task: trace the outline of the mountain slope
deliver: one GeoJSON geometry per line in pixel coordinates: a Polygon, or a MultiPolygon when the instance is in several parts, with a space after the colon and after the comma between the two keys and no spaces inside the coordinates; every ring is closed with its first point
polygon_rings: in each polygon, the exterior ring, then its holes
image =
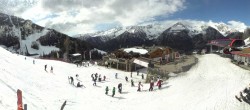
{"type": "Polygon", "coordinates": [[[104,47],[100,49],[113,50],[121,48],[131,47],[136,46],[148,45],[152,45],[152,41],[151,43],[150,41],[147,37],[146,33],[144,31],[140,30],[133,30],[132,32],[130,31],[131,32],[126,31],[117,37],[109,41],[105,42],[104,47]]]}
{"type": "Polygon", "coordinates": [[[194,48],[200,50],[204,48],[209,41],[217,39],[223,39],[227,37],[225,37],[218,31],[212,27],[207,27],[209,28],[204,29],[202,33],[198,34],[193,36],[192,39],[194,46],[194,48]]]}
{"type": "MultiPolygon", "coordinates": [[[[162,89],[158,91],[157,87],[154,87],[154,91],[148,93],[149,84],[145,84],[143,80],[138,76],[134,75],[133,78],[136,85],[140,80],[143,83],[142,92],[137,92],[137,87],[131,87],[130,83],[126,82],[123,78],[131,72],[125,72],[94,65],[89,67],[79,68],[74,65],[57,61],[35,59],[36,63],[32,64],[33,58],[26,57],[25,61],[24,56],[13,54],[1,48],[0,49],[0,84],[1,90],[0,99],[0,110],[16,110],[17,106],[16,102],[17,102],[16,90],[18,89],[22,90],[23,96],[23,103],[28,104],[28,109],[37,110],[54,110],[59,109],[64,101],[68,100],[64,110],[80,110],[84,109],[99,110],[127,109],[132,110],[139,110],[137,109],[150,110],[154,109],[161,110],[206,110],[246,110],[250,109],[249,105],[245,103],[241,103],[233,97],[236,95],[248,85],[250,76],[249,72],[231,63],[230,59],[221,57],[213,54],[198,56],[199,61],[190,71],[182,73],[163,82],[162,89]],[[68,76],[75,76],[75,74],[79,74],[79,78],[86,88],[77,88],[69,84],[68,80],[68,76]],[[97,73],[107,77],[107,81],[98,82],[96,87],[92,85],[93,83],[90,76],[94,73],[97,73]],[[113,99],[111,96],[112,88],[115,87],[121,82],[123,86],[122,94],[116,93],[113,99]],[[44,64],[55,67],[53,73],[47,72],[44,71],[44,64]],[[105,94],[105,89],[107,85],[110,90],[107,96],[105,94]],[[115,78],[115,73],[118,73],[118,79],[115,78]]],[[[141,74],[147,71],[140,71],[141,74]]]]}
{"type": "Polygon", "coordinates": [[[0,21],[1,19],[0,28],[0,45],[1,45],[10,51],[26,55],[36,55],[40,56],[49,55],[48,57],[52,57],[55,56],[53,52],[54,52],[58,53],[60,58],[62,58],[64,53],[71,53],[82,52],[85,50],[89,50],[93,47],[88,43],[84,41],[81,41],[75,38],[72,38],[69,36],[52,29],[42,27],[33,23],[29,20],[25,20],[21,18],[1,13],[0,14],[0,21]],[[67,45],[66,47],[65,43],[68,38],[67,45]]]}
{"type": "Polygon", "coordinates": [[[194,48],[192,44],[193,44],[191,37],[189,34],[189,29],[187,29],[184,25],[180,23],[176,23],[176,24],[166,30],[158,37],[157,42],[160,45],[168,46],[175,49],[184,51],[185,52],[192,51],[193,47],[194,48]]]}

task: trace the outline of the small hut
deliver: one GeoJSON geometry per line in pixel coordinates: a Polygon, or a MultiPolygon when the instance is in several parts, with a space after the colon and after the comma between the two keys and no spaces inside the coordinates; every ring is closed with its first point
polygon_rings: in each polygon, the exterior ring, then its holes
{"type": "Polygon", "coordinates": [[[75,53],[73,54],[69,54],[69,61],[73,63],[77,63],[81,62],[82,58],[82,55],[79,53],[75,53]]]}

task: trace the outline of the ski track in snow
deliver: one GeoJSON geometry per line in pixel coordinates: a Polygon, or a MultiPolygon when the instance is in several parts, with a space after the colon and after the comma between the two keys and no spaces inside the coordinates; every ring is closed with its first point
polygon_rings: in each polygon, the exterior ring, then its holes
{"type": "MultiPolygon", "coordinates": [[[[198,56],[199,62],[191,68],[188,72],[180,73],[177,77],[173,77],[166,81],[164,83],[160,91],[155,85],[153,92],[148,92],[149,85],[144,83],[143,82],[142,92],[136,92],[137,87],[135,87],[131,87],[130,79],[130,72],[125,72],[113,69],[108,69],[94,65],[87,67],[76,67],[76,65],[64,63],[59,61],[43,60],[35,59],[36,63],[32,64],[33,58],[27,57],[23,56],[10,53],[0,47],[0,93],[0,110],[16,110],[16,104],[17,100],[16,95],[16,90],[20,88],[23,92],[23,100],[24,104],[28,104],[28,109],[33,110],[54,110],[59,109],[64,101],[68,100],[64,110],[80,110],[84,109],[99,110],[136,110],[140,109],[147,110],[224,110],[249,110],[250,106],[247,103],[241,102],[235,99],[234,95],[238,95],[240,91],[244,89],[250,82],[250,72],[243,69],[231,63],[229,59],[212,54],[198,56]],[[68,80],[68,76],[75,76],[75,74],[79,74],[79,78],[86,88],[77,88],[69,84],[68,80]],[[96,72],[107,77],[107,81],[103,82],[98,82],[96,87],[92,86],[91,75],[96,72]],[[123,93],[119,95],[117,86],[119,83],[123,83],[123,93]],[[112,87],[116,87],[116,93],[113,98],[110,96],[112,92],[112,87]],[[104,94],[106,85],[110,88],[108,96],[104,94]],[[48,65],[47,72],[44,71],[44,64],[48,65]],[[49,72],[51,65],[54,69],[54,73],[49,72]],[[129,82],[125,82],[125,76],[128,76],[129,82]],[[115,73],[118,73],[118,79],[115,79],[115,73]]],[[[137,76],[135,71],[133,73],[133,79],[135,82],[135,86],[141,81],[141,76],[137,76]]]]}

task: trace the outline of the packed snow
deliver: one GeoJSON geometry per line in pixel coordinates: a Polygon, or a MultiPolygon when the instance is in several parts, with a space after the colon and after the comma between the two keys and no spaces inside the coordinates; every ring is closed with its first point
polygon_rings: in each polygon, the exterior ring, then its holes
{"type": "MultiPolygon", "coordinates": [[[[187,72],[179,74],[178,76],[173,77],[166,81],[164,81],[162,89],[158,90],[156,86],[154,91],[148,93],[149,85],[144,83],[141,77],[136,75],[136,72],[133,72],[133,78],[135,81],[135,85],[137,86],[138,81],[142,81],[143,85],[142,92],[137,92],[137,87],[136,87],[131,87],[129,82],[125,82],[125,76],[128,76],[130,82],[130,72],[125,72],[95,65],[91,65],[88,67],[77,67],[76,65],[58,61],[35,59],[11,53],[0,47],[0,106],[0,110],[16,110],[17,106],[16,90],[18,89],[22,90],[23,96],[23,103],[28,105],[28,110],[59,110],[64,101],[68,100],[64,110],[81,110],[85,109],[98,110],[177,110],[250,110],[250,105],[238,101],[233,97],[246,86],[250,83],[250,72],[243,69],[231,63],[230,59],[221,57],[213,54],[198,56],[199,62],[187,72]],[[81,88],[77,88],[68,82],[68,76],[74,76],[79,73],[79,78],[85,87],[81,88]],[[92,86],[91,74],[97,73],[107,77],[106,81],[97,82],[97,86],[92,86]],[[114,97],[110,96],[113,87],[117,87],[118,83],[123,83],[123,90],[122,95],[117,92],[114,97]],[[106,85],[110,88],[109,95],[105,95],[105,89],[106,85]],[[49,72],[51,65],[54,69],[52,74],[49,72]],[[47,73],[44,69],[45,64],[48,64],[47,73]],[[115,78],[115,73],[118,73],[118,79],[115,78]],[[34,59],[35,64],[32,63],[34,59]]],[[[142,69],[139,74],[146,73],[146,69],[142,69]]]]}

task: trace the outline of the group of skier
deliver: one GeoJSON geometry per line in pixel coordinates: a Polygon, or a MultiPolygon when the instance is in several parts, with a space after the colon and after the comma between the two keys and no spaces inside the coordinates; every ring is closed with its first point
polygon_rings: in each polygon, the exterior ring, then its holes
{"type": "MultiPolygon", "coordinates": [[[[153,77],[150,81],[150,86],[149,91],[153,91],[154,83],[153,77]]],[[[158,86],[158,89],[161,89],[162,83],[163,81],[160,79],[158,79],[156,86],[158,86]]]]}
{"type": "MultiPolygon", "coordinates": [[[[111,96],[114,97],[115,93],[115,87],[113,87],[112,94],[111,96]]],[[[108,95],[109,88],[108,87],[107,85],[105,91],[106,91],[105,94],[108,95]]]]}
{"type": "Polygon", "coordinates": [[[90,62],[76,62],[76,66],[79,67],[84,66],[85,67],[89,67],[90,66],[90,62]]]}
{"type": "Polygon", "coordinates": [[[106,80],[106,76],[104,75],[102,80],[101,74],[98,75],[98,73],[94,73],[96,74],[91,74],[91,77],[93,82],[93,86],[96,86],[97,79],[99,81],[97,82],[105,81],[106,80]]]}
{"type": "MultiPolygon", "coordinates": [[[[80,75],[76,74],[76,78],[75,78],[77,82],[76,87],[83,87],[84,85],[80,83],[83,81],[79,80],[79,76],[80,75]]],[[[70,85],[71,83],[74,87],[75,86],[74,83],[74,78],[71,76],[69,76],[68,78],[70,85]]]]}
{"type": "MultiPolygon", "coordinates": [[[[91,77],[93,82],[93,86],[96,86],[96,82],[99,81],[99,82],[104,81],[106,80],[106,76],[104,74],[103,79],[101,75],[102,74],[94,73],[90,75],[92,76],[91,77]]],[[[69,81],[69,83],[75,86],[74,83],[74,78],[77,82],[76,87],[80,87],[85,86],[80,83],[81,82],[78,78],[79,76],[77,73],[75,78],[71,76],[68,77],[69,81]]],[[[153,77],[150,81],[150,84],[149,91],[153,91],[154,86],[154,82],[155,84],[153,77]]],[[[138,87],[137,91],[139,92],[142,91],[143,84],[139,80],[137,88],[138,87]]],[[[162,83],[163,81],[160,79],[158,79],[156,86],[158,86],[158,89],[161,89],[162,83]]],[[[118,91],[121,95],[122,91],[122,83],[119,83],[117,87],[118,88],[118,91]]],[[[116,88],[116,87],[113,87],[112,90],[112,92],[111,96],[113,97],[115,96],[116,88]]],[[[131,73],[131,87],[135,87],[134,81],[132,77],[132,71],[131,73]]],[[[107,85],[105,89],[105,94],[108,95],[109,89],[109,88],[107,85]]],[[[130,81],[129,80],[129,79],[126,75],[125,78],[126,82],[130,81]]],[[[118,74],[118,73],[115,73],[115,77],[117,80],[118,74]]],[[[141,73],[142,79],[144,79],[144,75],[142,74],[141,73]]],[[[139,72],[137,72],[137,76],[139,76],[139,72]]],[[[45,67],[45,71],[46,69],[47,64],[45,67]]]]}
{"type": "MultiPolygon", "coordinates": [[[[122,91],[122,83],[119,83],[118,86],[118,91],[121,95],[122,91]]],[[[112,95],[110,96],[114,97],[115,93],[115,87],[113,87],[112,91],[112,95]]],[[[108,89],[108,85],[107,87],[106,85],[105,94],[108,95],[109,87],[108,89]]]]}

